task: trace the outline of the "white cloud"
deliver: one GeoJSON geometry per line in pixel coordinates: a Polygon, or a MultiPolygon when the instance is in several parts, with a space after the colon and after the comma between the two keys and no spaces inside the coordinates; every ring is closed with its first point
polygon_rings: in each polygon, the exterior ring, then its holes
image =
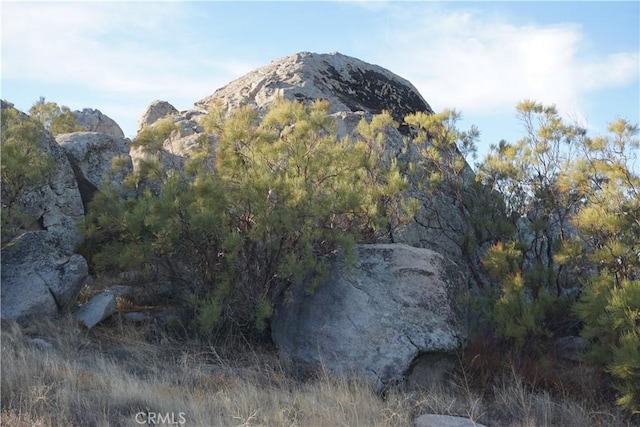
{"type": "Polygon", "coordinates": [[[4,5],[2,70],[4,78],[18,78],[50,83],[73,83],[98,92],[127,95],[150,96],[159,92],[169,92],[182,98],[190,97],[192,102],[209,94],[207,90],[211,91],[228,82],[229,78],[236,77],[254,68],[257,64],[247,63],[232,58],[224,62],[207,60],[198,49],[202,47],[183,39],[180,35],[188,29],[188,16],[185,6],[176,2],[131,3],[117,2],[74,2],[70,3],[11,3],[4,5]]]}
{"type": "Polygon", "coordinates": [[[167,100],[180,109],[190,108],[195,101],[208,95],[231,80],[261,65],[240,60],[226,54],[224,61],[208,59],[218,56],[213,42],[192,37],[189,31],[190,11],[187,5],[176,2],[73,2],[57,3],[31,2],[3,4],[2,33],[2,79],[17,79],[29,81],[40,87],[47,85],[69,86],[85,92],[85,99],[108,99],[102,103],[82,106],[102,109],[120,124],[128,135],[135,131],[134,123],[153,99],[167,100]]]}
{"type": "Polygon", "coordinates": [[[612,86],[623,85],[627,83],[635,76],[636,80],[639,76],[639,72],[640,58],[638,52],[623,52],[611,54],[599,61],[595,60],[591,62],[583,64],[583,66],[578,72],[581,81],[590,89],[598,89],[604,86],[610,85],[612,86]]]}
{"type": "Polygon", "coordinates": [[[370,52],[376,61],[412,82],[435,109],[454,107],[466,113],[487,114],[511,112],[518,101],[526,98],[557,105],[562,110],[581,117],[579,109],[589,91],[628,84],[638,78],[640,58],[638,52],[625,52],[598,56],[583,49],[587,38],[580,27],[571,23],[554,25],[514,24],[503,16],[487,13],[480,10],[448,10],[435,4],[413,9],[404,4],[399,8],[393,4],[388,4],[386,13],[390,13],[393,30],[386,34],[387,42],[393,49],[380,49],[370,52]]]}

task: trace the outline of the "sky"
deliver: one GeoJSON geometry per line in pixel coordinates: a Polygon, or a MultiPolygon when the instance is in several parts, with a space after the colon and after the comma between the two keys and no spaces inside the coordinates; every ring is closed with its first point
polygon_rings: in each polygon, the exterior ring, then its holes
{"type": "Polygon", "coordinates": [[[640,122],[640,2],[505,2],[349,1],[315,2],[165,1],[39,2],[1,1],[1,74],[0,97],[26,112],[41,96],[75,110],[95,108],[115,120],[129,138],[135,137],[138,119],[153,100],[166,100],[180,110],[192,109],[193,104],[238,77],[273,60],[303,51],[326,53],[336,51],[385,68],[410,81],[436,112],[451,107],[462,113],[461,129],[475,125],[480,129],[479,159],[502,138],[513,143],[522,136],[522,126],[516,117],[515,105],[525,98],[556,105],[563,117],[587,127],[593,135],[606,133],[607,123],[621,116],[635,123],[640,122]]]}

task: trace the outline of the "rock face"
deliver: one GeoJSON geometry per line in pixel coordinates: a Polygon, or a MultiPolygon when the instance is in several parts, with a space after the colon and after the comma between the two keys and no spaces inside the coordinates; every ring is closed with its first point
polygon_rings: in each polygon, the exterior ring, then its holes
{"type": "MultiPolygon", "coordinates": [[[[78,185],[71,166],[64,151],[46,131],[37,143],[39,149],[48,154],[54,169],[48,175],[43,185],[33,188],[27,189],[19,199],[15,202],[21,209],[26,230],[46,230],[57,242],[56,246],[67,254],[71,254],[83,242],[83,237],[78,228],[84,218],[84,210],[78,185]]],[[[29,120],[26,115],[20,113],[23,120],[29,120]]],[[[3,102],[2,108],[8,108],[3,102]]],[[[3,192],[3,204],[5,203],[3,192]]],[[[4,259],[1,264],[5,265],[4,259]]]]}
{"type": "MultiPolygon", "coordinates": [[[[213,136],[205,134],[203,128],[198,121],[204,113],[193,110],[179,112],[169,104],[162,101],[155,101],[149,108],[141,118],[139,124],[146,123],[143,127],[154,127],[159,120],[165,118],[171,118],[174,122],[177,128],[163,143],[160,152],[155,153],[165,168],[170,169],[181,169],[193,150],[199,147],[199,143],[200,138],[206,138],[209,144],[214,145],[216,142],[213,136]]],[[[132,147],[129,153],[133,163],[133,168],[136,169],[141,161],[147,159],[150,155],[139,147],[132,147]]]]}
{"type": "Polygon", "coordinates": [[[124,137],[124,133],[117,123],[97,109],[86,108],[81,111],[73,111],[72,113],[75,119],[85,132],[95,132],[122,138],[124,137]]]}
{"type": "Polygon", "coordinates": [[[1,318],[23,321],[35,316],[39,317],[55,315],[60,310],[68,308],[74,303],[88,273],[88,267],[84,258],[78,254],[71,255],[64,253],[59,247],[55,238],[45,231],[36,231],[23,234],[2,250],[1,293],[1,318]]]}
{"type": "Polygon", "coordinates": [[[143,114],[138,123],[138,133],[146,126],[152,125],[152,124],[161,119],[171,115],[178,114],[179,112],[176,108],[169,103],[165,101],[156,100],[151,103],[143,114]]]}
{"type": "Polygon", "coordinates": [[[195,107],[204,109],[217,100],[221,100],[229,109],[234,110],[243,105],[250,104],[262,109],[269,105],[276,97],[283,97],[287,99],[305,101],[320,99],[328,100],[331,104],[330,113],[345,111],[364,111],[375,115],[387,109],[396,120],[401,122],[406,114],[419,111],[434,112],[410,82],[381,67],[339,53],[321,54],[302,52],[275,61],[248,74],[230,83],[213,94],[197,102],[195,107]]]}
{"type": "MultiPolygon", "coordinates": [[[[314,369],[324,366],[337,373],[358,373],[371,379],[379,387],[399,379],[412,368],[423,371],[416,358],[435,353],[446,353],[456,351],[465,342],[467,322],[466,308],[459,298],[468,288],[463,266],[462,245],[465,219],[456,206],[454,196],[424,194],[419,181],[425,177],[417,177],[410,181],[409,194],[419,200],[421,208],[412,224],[397,233],[390,241],[407,244],[389,243],[359,247],[355,271],[338,262],[334,266],[332,279],[318,287],[314,295],[305,295],[303,287],[293,290],[292,299],[278,303],[272,324],[272,336],[282,356],[299,365],[314,369]]],[[[179,112],[167,102],[157,101],[151,104],[139,121],[140,129],[154,125],[160,118],[171,117],[179,128],[163,142],[158,158],[169,168],[180,168],[204,134],[198,118],[214,103],[222,103],[230,113],[245,105],[250,105],[262,112],[279,97],[307,102],[320,99],[330,102],[330,113],[336,119],[339,137],[351,137],[361,119],[369,120],[384,110],[389,111],[395,120],[402,123],[407,114],[418,112],[434,113],[429,105],[410,82],[381,67],[337,53],[321,54],[302,52],[273,62],[232,82],[196,103],[193,111],[179,112]]],[[[411,136],[409,128],[401,127],[387,131],[385,146],[386,157],[403,163],[417,161],[418,149],[413,143],[407,148],[405,142],[411,136]]],[[[134,167],[148,154],[131,150],[134,167]]],[[[446,367],[436,372],[419,373],[422,378],[437,378],[446,367]]]]}
{"type": "MultiPolygon", "coordinates": [[[[293,298],[278,305],[272,324],[272,336],[282,355],[296,363],[312,369],[325,366],[337,373],[355,372],[369,377],[380,387],[399,379],[412,367],[428,382],[440,376],[445,367],[435,372],[424,372],[412,363],[417,357],[442,352],[453,352],[464,343],[466,332],[466,307],[456,299],[467,290],[462,245],[465,220],[451,195],[426,195],[419,182],[423,177],[410,178],[409,194],[419,200],[421,207],[413,223],[393,236],[389,241],[406,244],[385,244],[360,247],[356,269],[352,272],[339,263],[334,266],[332,280],[318,287],[315,294],[306,297],[303,289],[294,290],[293,298]]],[[[203,133],[198,116],[205,113],[212,104],[222,103],[230,113],[245,105],[253,106],[262,112],[278,98],[310,102],[319,98],[330,103],[330,113],[337,121],[338,137],[351,137],[361,119],[370,121],[374,115],[386,110],[401,124],[407,114],[418,112],[434,113],[429,105],[410,82],[381,67],[337,53],[321,54],[302,52],[273,62],[234,81],[197,102],[192,112],[178,112],[168,102],[153,102],[140,120],[140,127],[151,126],[161,118],[171,117],[180,129],[163,142],[160,158],[167,167],[179,168],[203,133]]],[[[417,161],[418,149],[413,143],[408,150],[405,142],[411,135],[407,127],[387,131],[385,146],[386,156],[404,163],[417,161]]],[[[134,166],[145,154],[132,151],[134,166]]]]}
{"type": "Polygon", "coordinates": [[[272,323],[272,336],[282,356],[297,365],[313,369],[325,367],[339,374],[357,373],[369,378],[379,387],[400,379],[418,355],[433,352],[452,352],[460,348],[466,339],[467,327],[466,310],[461,300],[467,289],[465,280],[457,265],[433,251],[398,244],[359,245],[355,268],[351,269],[342,263],[334,264],[331,279],[319,285],[312,295],[304,295],[304,286],[294,289],[292,297],[278,305],[272,323]]]}
{"type": "Polygon", "coordinates": [[[122,189],[124,179],[132,170],[132,163],[129,153],[130,141],[122,137],[93,132],[78,132],[69,134],[63,134],[56,136],[56,141],[64,150],[72,166],[85,207],[97,190],[101,188],[104,182],[109,182],[118,188],[122,189]],[[125,167],[117,171],[112,171],[112,160],[119,156],[124,158],[125,167]]]}
{"type": "MultiPolygon", "coordinates": [[[[329,112],[337,121],[339,137],[351,136],[361,119],[371,120],[372,116],[386,110],[401,124],[407,114],[418,112],[434,113],[429,105],[410,82],[386,69],[339,53],[321,54],[302,52],[275,61],[243,76],[195,103],[195,108],[204,111],[215,102],[222,102],[231,112],[244,105],[251,105],[263,111],[278,97],[307,102],[317,99],[328,100],[331,105],[329,112]]],[[[419,200],[421,207],[413,223],[395,235],[393,241],[419,247],[433,249],[463,266],[462,243],[466,220],[456,206],[454,198],[443,195],[428,195],[420,188],[421,176],[410,182],[409,195],[419,200]]],[[[390,129],[387,133],[385,148],[389,158],[397,158],[402,162],[416,162],[418,153],[415,147],[403,154],[404,139],[408,136],[408,129],[401,125],[399,129],[390,129]]],[[[470,167],[465,175],[469,181],[473,181],[473,172],[470,167]]]]}
{"type": "Polygon", "coordinates": [[[79,309],[76,315],[79,321],[89,330],[103,320],[111,316],[116,310],[116,293],[106,291],[95,296],[79,309]]]}

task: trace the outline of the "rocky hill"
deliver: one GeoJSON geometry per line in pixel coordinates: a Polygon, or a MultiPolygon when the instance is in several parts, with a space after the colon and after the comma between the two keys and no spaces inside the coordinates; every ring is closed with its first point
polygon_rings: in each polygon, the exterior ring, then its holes
{"type": "Polygon", "coordinates": [[[360,111],[372,114],[378,114],[385,110],[389,111],[396,121],[402,122],[407,114],[420,111],[431,113],[434,112],[418,91],[409,81],[381,67],[336,52],[327,54],[303,52],[278,59],[233,81],[210,95],[195,103],[196,108],[205,109],[214,101],[221,100],[231,110],[247,104],[263,109],[271,103],[274,98],[281,97],[292,100],[308,101],[318,99],[328,100],[331,105],[330,113],[347,111],[356,112],[360,111]]]}
{"type": "MultiPolygon", "coordinates": [[[[387,110],[400,125],[398,129],[388,130],[385,148],[390,157],[407,162],[415,162],[419,155],[415,150],[403,153],[404,140],[408,135],[408,128],[403,125],[405,116],[411,113],[421,112],[432,114],[433,110],[414,86],[407,80],[382,67],[338,53],[321,54],[303,52],[278,59],[235,80],[195,103],[193,110],[179,112],[165,101],[154,101],[143,114],[140,123],[149,126],[165,117],[172,117],[181,129],[166,140],[163,147],[168,166],[182,163],[181,159],[188,157],[189,147],[195,147],[194,142],[203,131],[198,121],[213,103],[220,102],[231,112],[246,104],[263,111],[279,97],[306,102],[320,99],[329,101],[331,106],[329,111],[338,123],[338,137],[351,136],[361,119],[371,120],[372,116],[387,110]]],[[[426,195],[419,188],[418,182],[412,182],[412,196],[421,200],[423,206],[413,225],[396,236],[396,241],[416,247],[428,248],[441,253],[464,265],[460,244],[462,240],[461,231],[465,228],[464,219],[454,207],[455,199],[446,195],[426,195]]],[[[145,155],[134,150],[131,154],[135,165],[145,155]]],[[[466,167],[465,180],[471,182],[474,176],[471,167],[466,167]]]]}

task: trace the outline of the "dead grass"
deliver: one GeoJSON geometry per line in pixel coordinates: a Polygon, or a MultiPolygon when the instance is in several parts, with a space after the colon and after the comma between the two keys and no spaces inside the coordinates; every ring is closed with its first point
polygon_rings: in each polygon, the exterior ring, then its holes
{"type": "Polygon", "coordinates": [[[165,335],[150,342],[149,330],[115,322],[87,331],[78,328],[71,318],[52,322],[42,322],[25,329],[9,322],[2,325],[1,426],[137,426],[136,414],[160,413],[164,416],[157,425],[175,425],[184,419],[184,425],[209,426],[411,426],[413,418],[424,413],[434,413],[463,416],[490,426],[604,426],[631,425],[618,414],[593,403],[575,402],[569,398],[538,391],[523,382],[514,374],[496,381],[491,388],[479,391],[472,388],[463,374],[428,390],[412,391],[399,386],[379,397],[365,381],[343,379],[324,373],[315,378],[301,381],[288,374],[271,349],[239,344],[213,345],[198,341],[174,340],[165,335]],[[33,337],[39,337],[54,345],[50,350],[31,343],[33,337]]]}
{"type": "Polygon", "coordinates": [[[23,330],[15,325],[7,324],[2,327],[2,426],[66,426],[137,425],[135,417],[140,412],[173,414],[173,421],[187,420],[185,425],[240,426],[397,426],[410,425],[410,411],[402,395],[390,396],[383,402],[365,382],[337,378],[327,374],[321,378],[304,382],[295,381],[284,372],[273,353],[262,351],[247,351],[234,357],[223,355],[199,342],[176,342],[167,338],[163,342],[151,344],[145,340],[143,331],[100,328],[89,332],[77,329],[70,319],[63,325],[43,323],[29,330],[23,330]],[[30,336],[43,338],[54,345],[54,349],[46,350],[30,343],[30,336]]]}

